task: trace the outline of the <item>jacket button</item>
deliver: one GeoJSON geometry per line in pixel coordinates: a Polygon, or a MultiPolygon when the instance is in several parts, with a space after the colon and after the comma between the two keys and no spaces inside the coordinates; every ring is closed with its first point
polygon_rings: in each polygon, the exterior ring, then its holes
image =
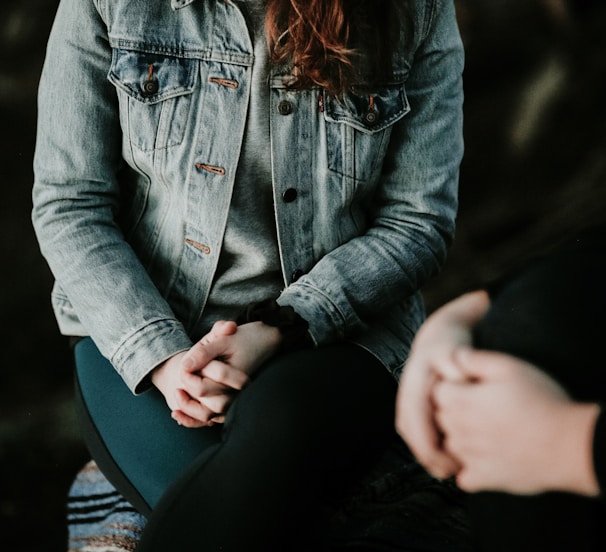
{"type": "Polygon", "coordinates": [[[293,188],[288,188],[290,189],[285,190],[282,195],[283,201],[287,203],[292,202],[296,199],[298,194],[297,190],[293,188]]]}
{"type": "Polygon", "coordinates": [[[377,123],[378,119],[378,114],[376,110],[372,109],[371,109],[369,110],[368,110],[365,116],[365,120],[369,125],[373,125],[377,123]]]}
{"type": "Polygon", "coordinates": [[[291,102],[286,100],[282,100],[278,105],[278,112],[282,115],[288,115],[292,113],[293,111],[293,106],[291,102]]]}
{"type": "Polygon", "coordinates": [[[150,80],[143,81],[142,89],[143,95],[147,97],[157,94],[159,87],[158,81],[154,79],[150,80]]]}
{"type": "Polygon", "coordinates": [[[304,274],[304,271],[300,269],[297,269],[292,273],[291,278],[291,283],[293,283],[300,279],[304,274]]]}

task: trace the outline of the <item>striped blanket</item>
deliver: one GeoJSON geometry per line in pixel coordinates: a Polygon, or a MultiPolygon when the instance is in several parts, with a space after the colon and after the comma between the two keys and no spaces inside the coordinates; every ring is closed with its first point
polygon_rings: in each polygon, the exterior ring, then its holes
{"type": "Polygon", "coordinates": [[[131,552],[135,550],[142,530],[147,520],[133,508],[116,490],[103,475],[94,461],[90,461],[78,473],[69,491],[67,512],[68,532],[68,552],[131,552]]]}
{"type": "MultiPolygon", "coordinates": [[[[335,552],[344,552],[360,550],[378,552],[469,552],[471,547],[467,522],[460,493],[451,483],[434,480],[408,457],[404,462],[401,453],[392,451],[391,456],[386,458],[367,479],[357,488],[343,505],[329,510],[335,552]]],[[[135,550],[146,520],[114,489],[92,460],[78,473],[70,489],[68,499],[68,522],[69,552],[131,552],[135,550]]]]}

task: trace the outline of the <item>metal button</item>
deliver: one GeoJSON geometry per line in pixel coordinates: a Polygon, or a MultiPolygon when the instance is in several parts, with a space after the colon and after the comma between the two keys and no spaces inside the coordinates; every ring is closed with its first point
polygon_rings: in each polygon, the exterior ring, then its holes
{"type": "Polygon", "coordinates": [[[155,79],[148,80],[144,81],[142,87],[143,95],[146,97],[152,96],[158,93],[159,87],[158,81],[155,79]]]}
{"type": "Polygon", "coordinates": [[[291,283],[294,283],[304,275],[304,271],[300,269],[297,269],[292,273],[291,278],[291,283]]]}
{"type": "Polygon", "coordinates": [[[285,190],[282,195],[283,201],[287,203],[292,202],[296,199],[298,194],[297,190],[293,188],[288,188],[290,189],[285,190]]]}
{"type": "Polygon", "coordinates": [[[282,115],[288,115],[292,113],[293,111],[293,106],[291,102],[286,100],[282,100],[278,105],[278,112],[282,115]]]}
{"type": "Polygon", "coordinates": [[[373,125],[377,123],[378,119],[378,113],[375,109],[372,109],[368,110],[365,116],[365,120],[369,125],[373,125]]]}

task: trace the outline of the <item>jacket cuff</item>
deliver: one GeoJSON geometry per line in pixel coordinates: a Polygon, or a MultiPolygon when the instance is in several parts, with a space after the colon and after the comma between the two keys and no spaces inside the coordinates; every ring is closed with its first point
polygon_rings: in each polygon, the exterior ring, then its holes
{"type": "Polygon", "coordinates": [[[315,347],[337,341],[345,337],[345,320],[336,306],[320,291],[307,285],[297,283],[286,288],[277,300],[278,305],[290,305],[300,317],[307,321],[309,327],[307,331],[315,347]]]}
{"type": "Polygon", "coordinates": [[[260,321],[269,326],[278,328],[282,336],[282,342],[280,346],[280,352],[288,352],[313,347],[313,342],[308,332],[309,325],[307,321],[300,316],[290,305],[279,305],[275,299],[269,299],[259,302],[250,304],[236,320],[238,325],[256,321],[260,321]]]}
{"type": "Polygon", "coordinates": [[[152,322],[127,337],[110,357],[110,361],[133,393],[140,394],[151,387],[151,381],[149,375],[153,369],[172,356],[180,352],[191,348],[192,342],[181,324],[177,320],[161,319],[152,322]]]}

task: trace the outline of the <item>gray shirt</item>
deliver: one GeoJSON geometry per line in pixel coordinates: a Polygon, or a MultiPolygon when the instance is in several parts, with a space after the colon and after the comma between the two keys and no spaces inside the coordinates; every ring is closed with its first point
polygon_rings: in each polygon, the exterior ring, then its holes
{"type": "Polygon", "coordinates": [[[248,0],[240,3],[241,8],[248,17],[249,29],[254,42],[254,60],[250,101],[243,147],[238,166],[228,220],[218,267],[205,311],[205,319],[210,323],[219,318],[234,319],[247,304],[278,296],[283,286],[279,257],[273,200],[269,119],[269,56],[264,29],[265,5],[264,0],[248,0]]]}

